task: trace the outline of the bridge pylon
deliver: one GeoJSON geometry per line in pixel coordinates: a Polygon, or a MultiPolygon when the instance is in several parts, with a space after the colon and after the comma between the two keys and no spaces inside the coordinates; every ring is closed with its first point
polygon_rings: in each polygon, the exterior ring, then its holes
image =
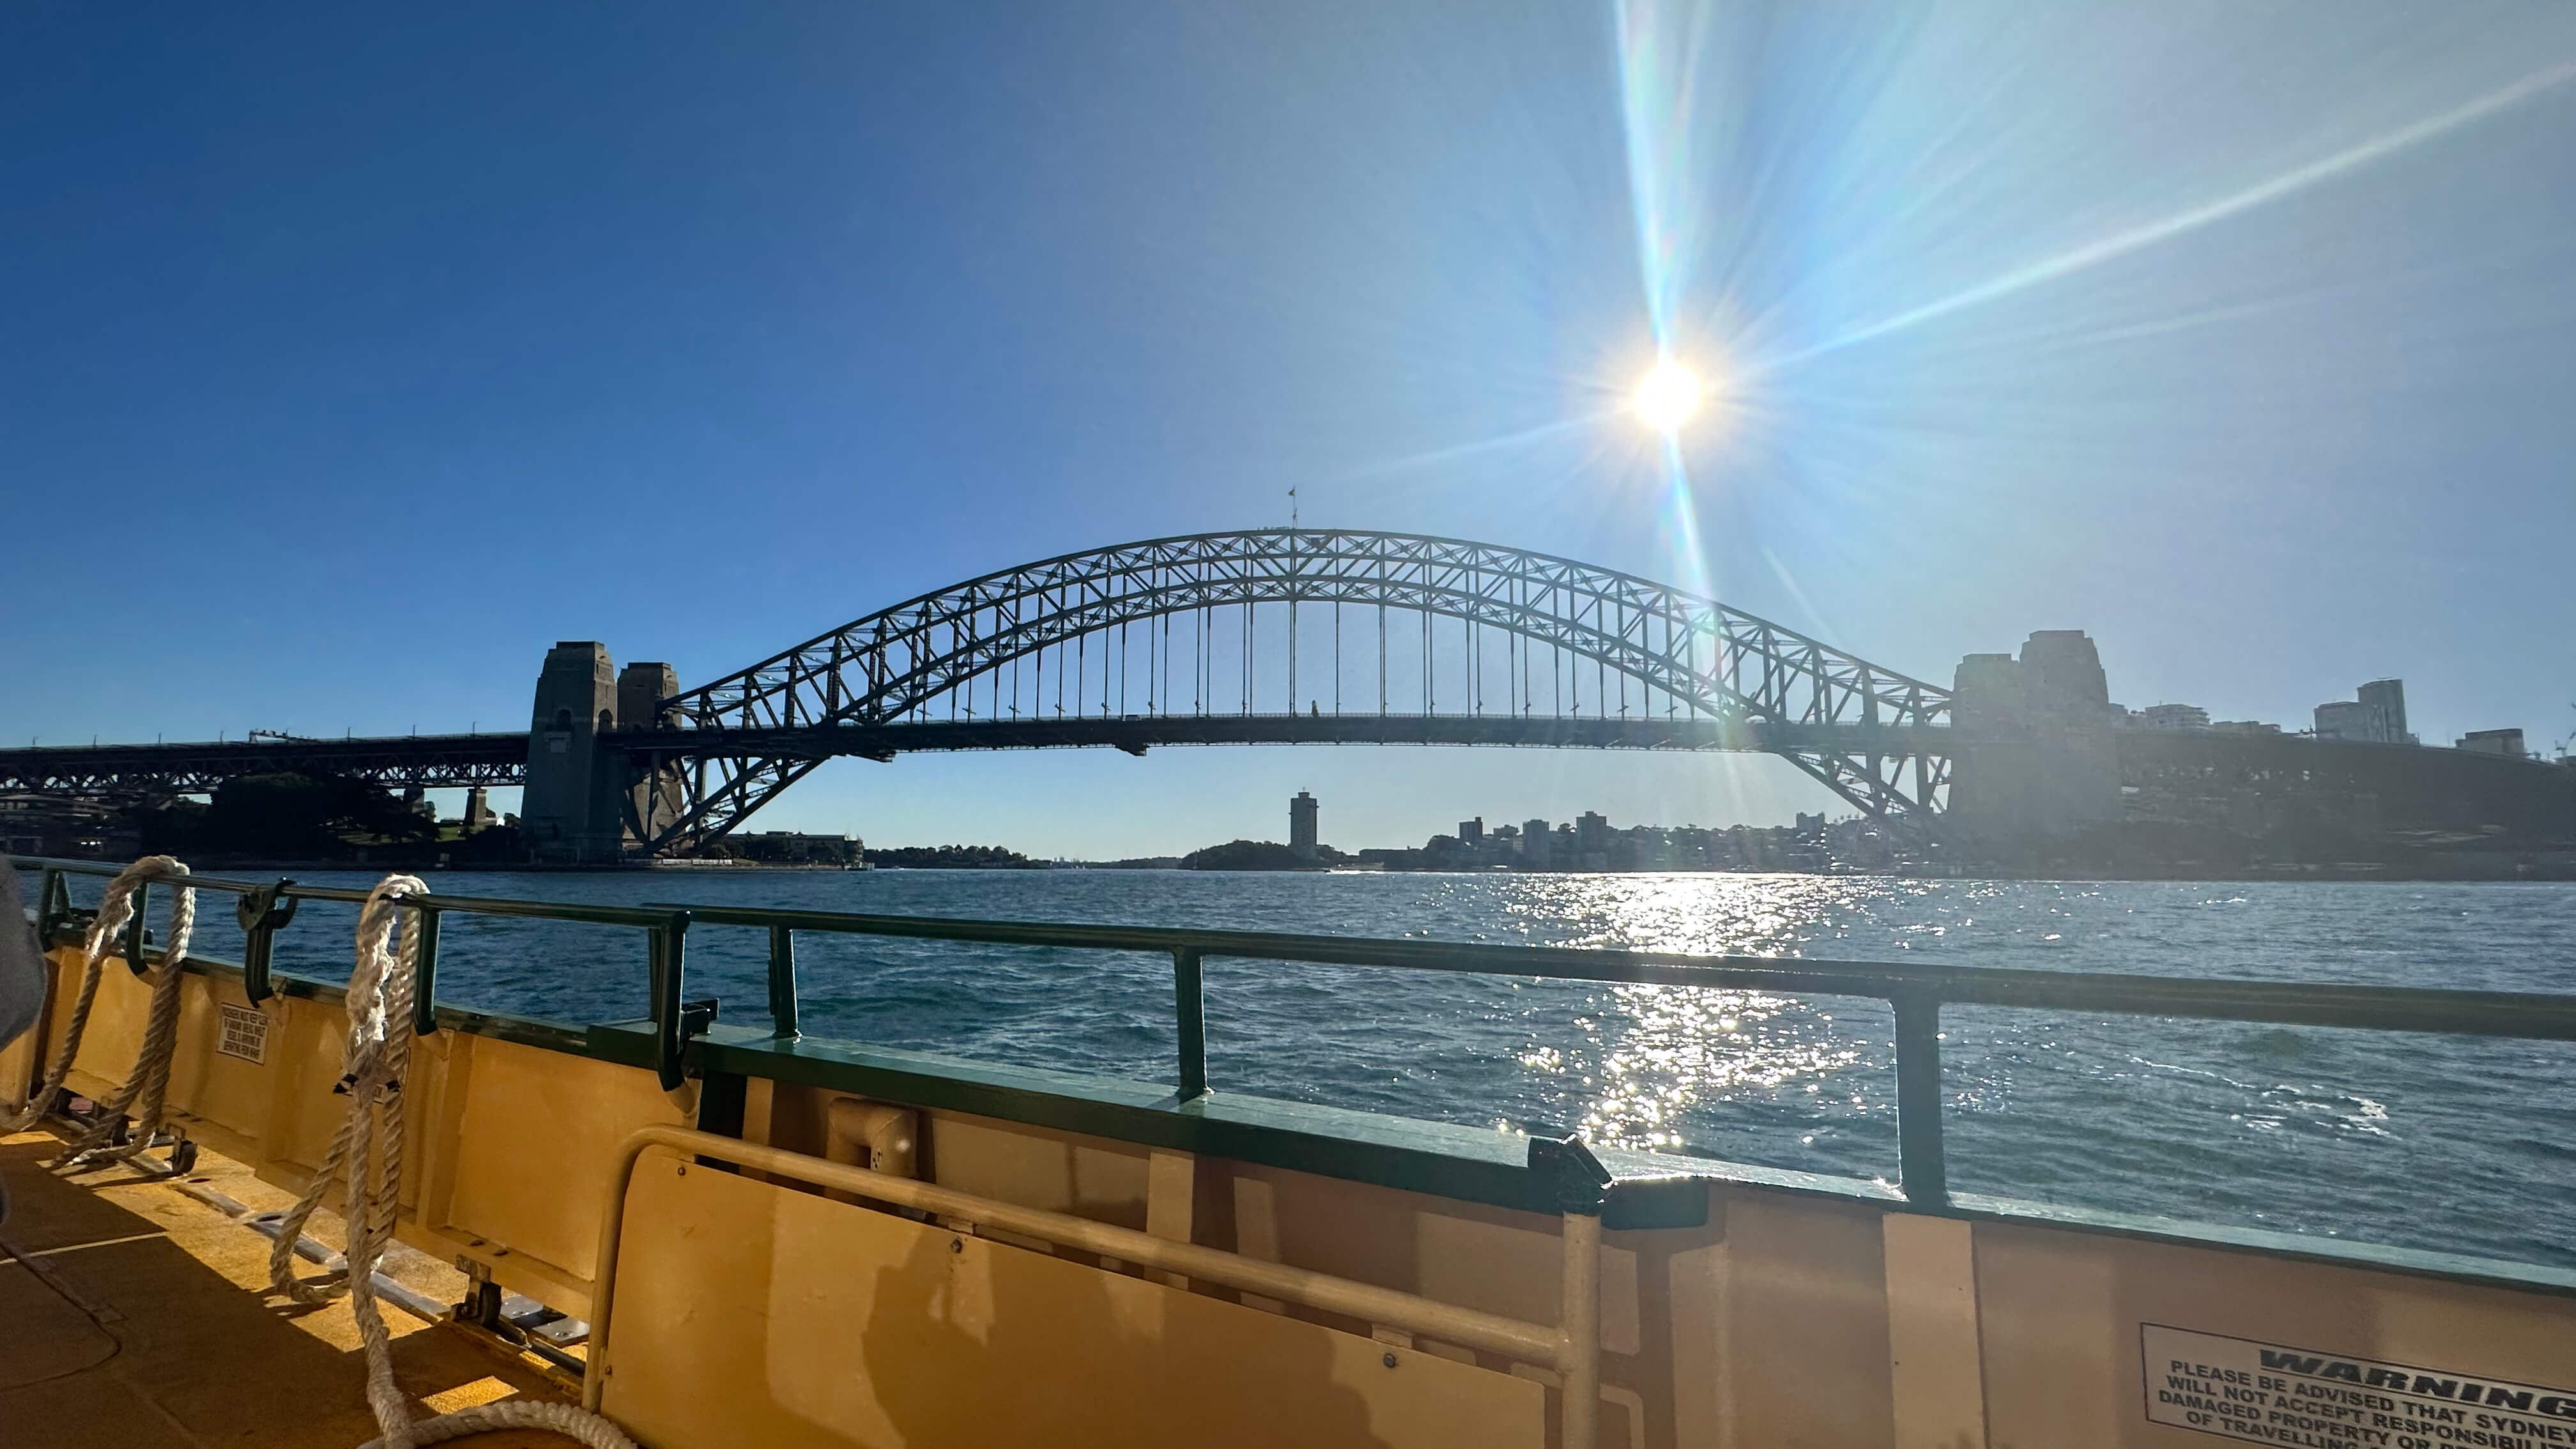
{"type": "Polygon", "coordinates": [[[2094,642],[2080,630],[2042,630],[2030,635],[2018,660],[2009,654],[1978,653],[1965,656],[1958,667],[1952,692],[1953,724],[1961,736],[1952,746],[1953,774],[1947,814],[1952,828],[1962,840],[2000,849],[2065,839],[2123,816],[2122,773],[2116,730],[2126,713],[2108,698],[2106,679],[2094,642]]]}
{"type": "MultiPolygon", "coordinates": [[[[676,823],[684,807],[685,781],[680,763],[642,756],[631,750],[602,752],[613,757],[600,767],[622,770],[615,782],[620,788],[621,850],[630,853],[645,849],[676,823]]],[[[617,688],[617,727],[624,732],[677,729],[678,713],[661,703],[679,692],[678,677],[670,664],[659,662],[630,662],[619,672],[617,688]]]]}
{"type": "Polygon", "coordinates": [[[599,735],[617,728],[618,683],[608,649],[597,641],[562,641],[547,653],[535,689],[521,817],[523,840],[536,862],[568,864],[615,862],[625,851],[623,792],[628,769],[620,752],[601,748],[599,735]]]}

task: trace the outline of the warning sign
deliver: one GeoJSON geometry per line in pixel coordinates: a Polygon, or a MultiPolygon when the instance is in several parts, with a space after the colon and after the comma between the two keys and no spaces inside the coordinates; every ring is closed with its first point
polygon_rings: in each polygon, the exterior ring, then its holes
{"type": "Polygon", "coordinates": [[[2147,1419],[2243,1442],[2323,1449],[2566,1449],[2576,1446],[2576,1389],[2539,1386],[2458,1371],[2397,1364],[2311,1349],[2141,1324],[2147,1419]]]}
{"type": "Polygon", "coordinates": [[[256,1009],[231,1003],[221,1003],[221,1035],[217,1044],[217,1053],[264,1065],[269,1026],[269,1017],[256,1009]]]}

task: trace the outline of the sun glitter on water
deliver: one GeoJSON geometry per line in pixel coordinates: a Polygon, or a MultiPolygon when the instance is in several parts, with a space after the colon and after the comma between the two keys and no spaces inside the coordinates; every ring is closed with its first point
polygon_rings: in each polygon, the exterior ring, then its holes
{"type": "Polygon", "coordinates": [[[1669,357],[1658,362],[1638,384],[1630,402],[1633,412],[1650,427],[1667,434],[1675,434],[1686,421],[1700,409],[1708,387],[1694,371],[1669,357]]]}

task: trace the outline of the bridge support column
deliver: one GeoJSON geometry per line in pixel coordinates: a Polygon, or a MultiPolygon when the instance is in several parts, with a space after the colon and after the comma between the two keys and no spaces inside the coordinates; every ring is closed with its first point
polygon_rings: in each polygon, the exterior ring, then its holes
{"type": "Polygon", "coordinates": [[[557,863],[607,863],[619,857],[624,839],[624,761],[599,747],[599,733],[616,727],[617,685],[608,649],[596,641],[565,641],[548,652],[538,680],[532,714],[528,768],[521,814],[524,840],[534,860],[557,863]]]}
{"type": "MultiPolygon", "coordinates": [[[[641,847],[678,819],[684,804],[684,782],[679,764],[655,764],[631,755],[603,762],[603,767],[622,767],[629,782],[621,794],[623,844],[628,850],[641,847]]],[[[676,671],[666,662],[630,662],[617,677],[617,726],[622,732],[678,728],[676,711],[662,711],[660,702],[679,693],[676,671]]]]}
{"type": "Polygon", "coordinates": [[[2017,660],[2009,654],[1969,654],[1958,667],[1953,696],[1953,728],[1961,738],[1955,747],[1948,817],[1962,839],[1988,850],[2015,853],[2119,818],[2124,807],[2114,725],[2120,709],[2110,703],[2095,644],[2079,630],[2034,632],[2017,660]]]}

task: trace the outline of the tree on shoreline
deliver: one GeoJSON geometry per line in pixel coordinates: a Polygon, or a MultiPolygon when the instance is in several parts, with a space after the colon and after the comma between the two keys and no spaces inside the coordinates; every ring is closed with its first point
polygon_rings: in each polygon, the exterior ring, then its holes
{"type": "Polygon", "coordinates": [[[1179,863],[1181,869],[1211,871],[1311,871],[1325,868],[1322,859],[1311,860],[1297,854],[1291,847],[1273,842],[1238,839],[1229,843],[1205,848],[1183,857],[1179,863]]]}
{"type": "Polygon", "coordinates": [[[1047,864],[1003,847],[948,844],[935,847],[868,848],[865,853],[869,866],[882,869],[1045,869],[1047,864]]]}

